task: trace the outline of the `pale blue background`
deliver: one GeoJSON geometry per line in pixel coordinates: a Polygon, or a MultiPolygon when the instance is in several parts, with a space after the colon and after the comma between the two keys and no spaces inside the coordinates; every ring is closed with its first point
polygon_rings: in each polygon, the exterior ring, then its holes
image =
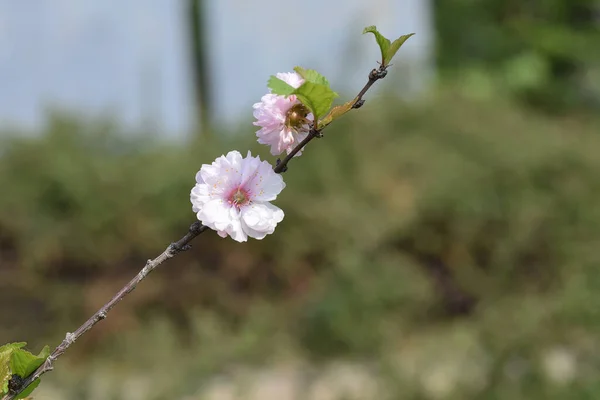
{"type": "MultiPolygon", "coordinates": [[[[193,121],[183,2],[176,0],[0,0],[0,126],[14,126],[34,129],[44,123],[47,108],[52,108],[96,116],[107,114],[117,118],[128,127],[142,130],[149,127],[166,135],[186,135],[193,121]]],[[[337,92],[354,91],[362,86],[366,74],[377,58],[377,51],[372,38],[360,34],[364,25],[375,24],[386,35],[418,32],[403,49],[401,64],[406,61],[416,73],[409,76],[412,88],[421,89],[431,74],[431,16],[427,0],[387,0],[371,1],[349,0],[309,0],[289,2],[270,0],[208,0],[207,11],[210,17],[211,69],[216,117],[218,122],[231,123],[252,116],[250,107],[265,91],[265,83],[271,73],[290,70],[297,64],[317,69],[329,78],[337,92]]]]}

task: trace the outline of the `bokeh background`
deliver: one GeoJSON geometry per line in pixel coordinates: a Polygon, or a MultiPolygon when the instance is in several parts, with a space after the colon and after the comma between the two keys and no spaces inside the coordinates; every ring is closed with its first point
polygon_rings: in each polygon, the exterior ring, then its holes
{"type": "Polygon", "coordinates": [[[275,202],[287,215],[273,236],[241,244],[208,232],[196,239],[191,250],[165,263],[62,357],[34,395],[39,400],[259,399],[263,400],[596,399],[600,397],[600,6],[597,0],[454,0],[306,1],[298,2],[211,0],[152,1],[0,0],[0,342],[26,341],[35,353],[45,344],[56,345],[105,302],[145,264],[183,234],[194,218],[188,196],[198,167],[230,149],[250,150],[273,162],[267,148],[255,144],[250,105],[263,95],[268,75],[302,65],[323,72],[345,99],[355,95],[379,56],[373,37],[359,35],[365,25],[376,24],[388,37],[417,32],[400,51],[388,77],[369,92],[365,106],[332,125],[324,138],[312,143],[284,176],[288,187],[275,202]]]}

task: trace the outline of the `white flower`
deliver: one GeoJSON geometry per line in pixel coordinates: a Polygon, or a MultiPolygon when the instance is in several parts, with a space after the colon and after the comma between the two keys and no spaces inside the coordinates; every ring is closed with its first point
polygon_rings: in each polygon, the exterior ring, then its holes
{"type": "MultiPolygon", "coordinates": [[[[255,132],[259,143],[271,146],[271,154],[278,155],[285,151],[289,154],[293,148],[307,136],[310,128],[309,124],[313,117],[305,106],[293,95],[286,97],[270,93],[263,96],[260,102],[253,105],[254,110],[253,114],[256,120],[253,124],[262,128],[255,132]]],[[[304,83],[304,79],[295,72],[290,73],[279,73],[275,76],[284,81],[294,88],[298,88],[304,83]]],[[[301,151],[296,154],[296,156],[301,155],[301,151]]]]}
{"type": "Polygon", "coordinates": [[[247,241],[248,236],[257,239],[262,239],[268,234],[273,233],[277,224],[283,220],[284,215],[283,211],[274,205],[270,204],[285,187],[282,177],[274,172],[271,165],[265,161],[261,161],[259,157],[252,157],[250,151],[245,159],[238,151],[231,151],[225,156],[218,157],[211,165],[204,164],[196,175],[196,184],[192,190],[190,197],[193,210],[202,224],[214,229],[222,237],[230,236],[239,243],[247,241]]]}

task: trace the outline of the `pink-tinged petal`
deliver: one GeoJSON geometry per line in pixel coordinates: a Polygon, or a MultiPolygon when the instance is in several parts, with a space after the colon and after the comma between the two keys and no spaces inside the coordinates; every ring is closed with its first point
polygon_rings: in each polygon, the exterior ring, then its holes
{"type": "MultiPolygon", "coordinates": [[[[261,128],[256,133],[258,143],[270,146],[270,153],[277,156],[285,151],[289,153],[295,145],[301,141],[300,136],[304,137],[308,134],[309,126],[305,124],[298,132],[287,127],[286,122],[287,114],[293,106],[299,104],[299,102],[294,95],[287,97],[270,93],[263,96],[260,102],[253,104],[253,114],[256,119],[252,124],[261,128]]],[[[304,81],[298,73],[280,73],[278,77],[294,87],[299,87],[304,81]]],[[[300,156],[300,152],[295,156],[300,156]]]]}
{"type": "MultiPolygon", "coordinates": [[[[307,125],[305,131],[300,131],[296,134],[295,138],[295,142],[292,146],[288,146],[286,149],[287,154],[290,154],[293,149],[308,136],[309,132],[309,128],[307,125]]],[[[294,157],[297,157],[301,155],[304,149],[304,147],[298,151],[295,155],[294,157]]]]}
{"type": "Polygon", "coordinates": [[[227,229],[230,224],[229,211],[230,207],[223,199],[216,199],[208,202],[201,208],[197,215],[198,219],[205,225],[210,227],[213,229],[222,231],[227,229]]]}
{"type": "MultiPolygon", "coordinates": [[[[192,208],[193,212],[197,213],[202,208],[203,204],[207,201],[208,197],[209,196],[203,196],[200,192],[201,190],[200,185],[196,185],[191,191],[190,196],[190,200],[192,204],[192,208]]],[[[207,185],[203,185],[201,186],[205,186],[207,185]]]]}
{"type": "Polygon", "coordinates": [[[254,203],[242,209],[242,220],[245,225],[252,230],[249,235],[257,232],[269,234],[273,233],[277,224],[283,220],[284,214],[282,210],[271,204],[266,202],[264,203],[254,203]]]}
{"type": "Polygon", "coordinates": [[[238,152],[231,152],[224,156],[219,157],[210,165],[203,165],[197,176],[197,182],[190,192],[192,207],[198,218],[205,226],[217,231],[222,238],[228,236],[239,242],[245,242],[250,237],[261,239],[273,232],[276,226],[283,218],[283,211],[267,202],[275,199],[285,186],[282,177],[274,172],[270,164],[265,161],[261,161],[259,157],[252,157],[250,151],[244,159],[238,152]]]}
{"type": "Polygon", "coordinates": [[[234,169],[240,170],[243,159],[242,155],[237,151],[229,151],[225,157],[225,159],[229,162],[229,166],[234,169]]]}
{"type": "Polygon", "coordinates": [[[203,165],[199,171],[200,177],[205,183],[211,187],[211,191],[221,193],[234,185],[239,184],[242,158],[240,153],[236,151],[232,151],[225,156],[218,157],[211,165],[203,165]]]}
{"type": "Polygon", "coordinates": [[[242,175],[240,185],[245,188],[248,188],[247,183],[250,180],[257,174],[258,169],[261,164],[260,157],[252,157],[251,153],[252,152],[248,151],[242,171],[242,175]]]}
{"type": "Polygon", "coordinates": [[[258,240],[260,240],[267,236],[270,233],[266,232],[257,231],[247,226],[243,219],[242,221],[241,219],[241,224],[245,232],[246,232],[248,236],[258,240]]]}
{"type": "Polygon", "coordinates": [[[228,228],[228,233],[231,238],[238,242],[246,242],[248,238],[248,236],[244,229],[243,228],[240,219],[234,219],[236,220],[232,220],[232,222],[229,229],[228,228]]]}
{"type": "Polygon", "coordinates": [[[285,188],[285,184],[281,175],[275,173],[269,163],[263,160],[258,167],[252,179],[247,181],[246,187],[252,194],[252,200],[260,202],[275,200],[278,194],[285,188]]]}
{"type": "Polygon", "coordinates": [[[200,171],[198,171],[195,176],[196,183],[199,184],[205,184],[205,182],[202,177],[200,171]]]}
{"type": "Polygon", "coordinates": [[[276,77],[282,80],[291,86],[295,88],[297,88],[301,86],[304,82],[304,80],[298,73],[294,72],[289,72],[291,73],[278,73],[277,72],[276,77]]]}

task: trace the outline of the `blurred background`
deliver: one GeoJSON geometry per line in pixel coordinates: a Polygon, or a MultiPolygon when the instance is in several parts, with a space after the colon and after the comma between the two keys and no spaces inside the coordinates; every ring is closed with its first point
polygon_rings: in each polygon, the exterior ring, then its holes
{"type": "Polygon", "coordinates": [[[360,35],[365,26],[374,24],[389,38],[416,31],[397,56],[387,78],[368,92],[366,106],[333,124],[322,140],[312,143],[284,176],[288,187],[275,202],[287,215],[273,236],[241,244],[208,232],[196,239],[192,248],[159,268],[57,362],[55,371],[45,376],[34,398],[44,400],[259,399],[263,400],[598,399],[600,391],[600,252],[600,2],[596,0],[515,1],[511,0],[308,0],[286,4],[272,0],[144,0],[88,2],[73,0],[0,0],[0,342],[27,341],[32,352],[57,344],[101,306],[167,244],[181,237],[194,219],[188,197],[197,169],[230,149],[249,150],[274,163],[267,147],[256,143],[250,106],[265,93],[268,76],[300,65],[323,72],[344,101],[356,95],[379,56],[372,35],[360,35]]]}

